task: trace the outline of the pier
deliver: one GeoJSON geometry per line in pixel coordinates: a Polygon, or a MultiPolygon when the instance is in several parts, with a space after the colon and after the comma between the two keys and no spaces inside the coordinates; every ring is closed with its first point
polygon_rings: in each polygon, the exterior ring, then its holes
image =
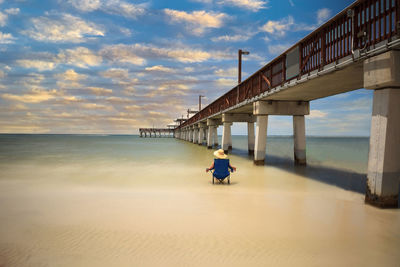
{"type": "Polygon", "coordinates": [[[363,88],[374,90],[367,179],[366,203],[383,208],[398,207],[400,179],[400,0],[365,0],[356,2],[338,14],[243,81],[226,93],[177,126],[174,137],[199,145],[205,145],[209,148],[221,146],[228,154],[232,146],[231,129],[232,123],[245,122],[248,127],[248,153],[254,156],[254,165],[263,165],[269,160],[265,158],[268,122],[269,116],[280,116],[284,115],[293,117],[294,159],[295,164],[306,165],[306,149],[305,116],[310,114],[310,101],[363,88]],[[218,144],[217,130],[219,126],[223,126],[222,144],[218,144]]]}
{"type": "Polygon", "coordinates": [[[174,137],[174,129],[168,128],[140,128],[139,131],[140,137],[144,138],[148,137],[151,138],[154,137],[152,138],[160,137],[158,138],[167,137],[174,137]]]}

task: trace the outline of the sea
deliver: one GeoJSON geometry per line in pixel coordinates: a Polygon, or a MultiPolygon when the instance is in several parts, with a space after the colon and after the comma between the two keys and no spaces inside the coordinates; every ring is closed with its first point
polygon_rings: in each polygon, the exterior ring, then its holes
{"type": "Polygon", "coordinates": [[[255,166],[247,150],[247,136],[232,136],[233,149],[229,153],[230,162],[238,169],[231,176],[231,184],[223,183],[211,184],[211,174],[205,172],[213,160],[213,149],[172,138],[141,138],[136,135],[112,135],[0,134],[0,266],[223,266],[395,266],[400,265],[400,213],[398,209],[381,210],[364,203],[369,142],[369,137],[306,137],[307,166],[296,166],[293,161],[293,136],[267,136],[265,166],[255,166]]]}

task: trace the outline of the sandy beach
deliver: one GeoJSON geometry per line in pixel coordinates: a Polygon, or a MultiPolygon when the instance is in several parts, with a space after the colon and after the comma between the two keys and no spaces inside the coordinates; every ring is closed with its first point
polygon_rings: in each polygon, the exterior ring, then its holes
{"type": "Polygon", "coordinates": [[[104,163],[86,162],[55,164],[42,161],[31,163],[14,162],[2,166],[0,186],[0,266],[239,266],[397,266],[400,259],[400,214],[398,210],[381,210],[364,204],[364,195],[343,189],[272,166],[255,167],[250,159],[231,154],[231,160],[238,168],[238,172],[232,175],[232,185],[220,184],[212,185],[210,175],[204,171],[212,159],[210,150],[204,148],[183,143],[173,143],[183,149],[187,163],[196,155],[198,160],[190,164],[182,164],[180,160],[171,161],[166,159],[151,163],[125,161],[104,163]]]}

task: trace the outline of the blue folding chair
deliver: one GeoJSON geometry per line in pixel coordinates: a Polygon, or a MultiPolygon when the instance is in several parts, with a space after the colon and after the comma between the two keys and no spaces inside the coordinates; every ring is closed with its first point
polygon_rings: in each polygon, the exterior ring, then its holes
{"type": "Polygon", "coordinates": [[[215,183],[215,179],[221,183],[227,178],[228,184],[230,184],[230,173],[233,172],[233,168],[231,166],[230,168],[229,159],[214,159],[214,168],[210,170],[212,174],[212,181],[213,185],[215,183]]]}

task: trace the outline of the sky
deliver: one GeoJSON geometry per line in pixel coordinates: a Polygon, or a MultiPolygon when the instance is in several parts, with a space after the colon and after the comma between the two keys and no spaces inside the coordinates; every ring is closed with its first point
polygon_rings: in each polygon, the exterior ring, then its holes
{"type": "MultiPolygon", "coordinates": [[[[353,2],[349,0],[269,0],[185,0],[175,1],[149,0],[0,0],[0,133],[50,133],[103,134],[137,134],[140,127],[164,127],[178,117],[186,116],[187,109],[198,110],[198,94],[204,95],[203,107],[234,87],[237,82],[237,50],[241,49],[249,51],[250,55],[243,56],[242,81],[353,2]]],[[[310,102],[311,113],[306,120],[307,135],[350,136],[369,136],[372,104],[372,92],[362,89],[310,102]]],[[[289,135],[293,132],[292,118],[288,116],[270,116],[268,134],[289,135]]],[[[246,134],[246,124],[234,124],[232,134],[246,134]]]]}

